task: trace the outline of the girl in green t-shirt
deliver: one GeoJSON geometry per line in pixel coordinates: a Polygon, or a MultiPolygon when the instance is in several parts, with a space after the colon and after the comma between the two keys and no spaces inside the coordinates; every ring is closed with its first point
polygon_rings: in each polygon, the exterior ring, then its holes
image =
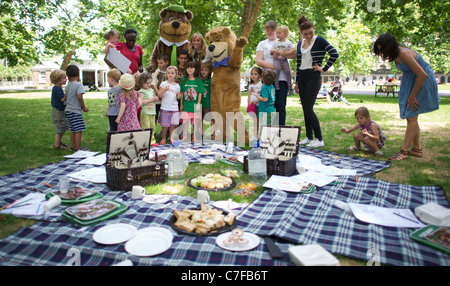
{"type": "Polygon", "coordinates": [[[181,91],[182,95],[182,100],[180,105],[181,115],[182,124],[184,125],[184,129],[183,133],[184,134],[183,141],[188,133],[188,122],[190,121],[194,129],[193,140],[197,142],[197,135],[202,135],[201,128],[202,112],[201,105],[203,94],[205,90],[203,83],[198,76],[198,63],[191,61],[186,64],[185,76],[182,80],[180,86],[181,91]]]}

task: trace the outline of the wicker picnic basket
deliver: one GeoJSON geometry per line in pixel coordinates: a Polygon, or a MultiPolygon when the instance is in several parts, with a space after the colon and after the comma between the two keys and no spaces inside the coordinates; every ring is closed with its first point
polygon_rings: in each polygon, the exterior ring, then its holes
{"type": "MultiPolygon", "coordinates": [[[[263,126],[261,130],[260,139],[260,148],[264,150],[266,154],[266,159],[267,175],[273,175],[290,176],[296,173],[296,160],[298,153],[301,126],[263,126]]],[[[248,156],[244,156],[244,164],[243,168],[245,172],[248,172],[248,156]]]]}
{"type": "Polygon", "coordinates": [[[149,160],[150,144],[152,133],[152,129],[146,129],[144,130],[138,130],[122,132],[109,132],[107,143],[107,159],[106,168],[107,186],[114,190],[122,190],[129,191],[135,185],[145,186],[159,183],[165,181],[165,162],[157,162],[149,160]]]}

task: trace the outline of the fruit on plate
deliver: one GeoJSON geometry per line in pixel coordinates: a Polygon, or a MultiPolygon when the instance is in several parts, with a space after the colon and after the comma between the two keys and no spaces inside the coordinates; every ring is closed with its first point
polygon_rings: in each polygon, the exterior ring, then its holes
{"type": "Polygon", "coordinates": [[[223,175],[224,175],[231,178],[237,178],[239,177],[239,173],[238,170],[228,169],[222,169],[221,171],[223,175]]]}
{"type": "Polygon", "coordinates": [[[226,176],[219,174],[214,173],[210,173],[205,175],[195,177],[191,179],[190,184],[195,187],[199,188],[210,189],[221,189],[228,188],[233,183],[232,179],[226,176]]]}

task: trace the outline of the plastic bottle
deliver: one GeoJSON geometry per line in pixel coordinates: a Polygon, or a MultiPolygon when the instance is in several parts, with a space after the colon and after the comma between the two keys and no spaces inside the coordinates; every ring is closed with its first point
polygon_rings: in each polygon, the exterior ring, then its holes
{"type": "Polygon", "coordinates": [[[172,148],[168,154],[167,158],[168,166],[168,176],[169,182],[179,182],[184,181],[185,168],[185,164],[184,153],[179,149],[177,144],[172,144],[172,148]]]}
{"type": "Polygon", "coordinates": [[[250,179],[257,180],[265,180],[267,179],[267,175],[266,158],[264,151],[260,148],[259,143],[260,142],[254,142],[253,147],[249,153],[248,158],[248,170],[250,179]]]}

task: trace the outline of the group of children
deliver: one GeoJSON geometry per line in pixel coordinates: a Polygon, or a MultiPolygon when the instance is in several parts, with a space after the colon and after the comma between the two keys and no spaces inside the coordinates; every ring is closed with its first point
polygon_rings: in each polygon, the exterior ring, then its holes
{"type": "MultiPolygon", "coordinates": [[[[157,59],[158,67],[154,73],[147,72],[131,74],[127,73],[123,74],[117,69],[111,69],[107,74],[107,78],[110,88],[108,92],[108,106],[105,114],[108,118],[110,132],[127,131],[152,128],[155,132],[157,121],[162,126],[162,138],[159,144],[167,144],[167,134],[172,142],[173,131],[181,124],[185,124],[182,132],[184,141],[187,135],[189,123],[194,126],[193,139],[194,143],[203,133],[203,120],[210,111],[210,90],[212,70],[206,51],[206,42],[200,34],[196,33],[191,37],[189,49],[180,51],[177,56],[178,67],[169,65],[169,57],[163,54],[157,59]]],[[[81,139],[82,133],[86,128],[82,116],[82,112],[88,112],[83,99],[84,90],[83,86],[79,81],[79,68],[74,65],[69,65],[65,71],[57,70],[52,72],[50,78],[54,86],[52,92],[52,117],[56,131],[54,148],[59,149],[69,148],[61,140],[65,132],[70,129],[71,150],[81,150],[81,139]],[[65,93],[61,87],[66,84],[65,93]]],[[[247,113],[253,118],[253,135],[250,141],[257,141],[260,122],[271,126],[275,99],[275,93],[280,69],[289,66],[286,59],[281,58],[276,61],[276,72],[255,67],[251,71],[248,92],[247,113]]],[[[369,111],[364,107],[356,109],[355,116],[359,123],[350,128],[341,128],[342,133],[351,133],[359,128],[361,132],[354,133],[355,146],[350,146],[347,150],[360,150],[361,143],[370,151],[374,152],[378,156],[382,155],[381,149],[384,145],[385,138],[378,125],[370,119],[369,111]]],[[[281,25],[277,31],[279,45],[274,48],[273,53],[277,54],[280,49],[292,49],[293,47],[287,39],[289,30],[281,25]]],[[[157,146],[156,137],[152,136],[151,146],[157,146]]],[[[105,47],[108,48],[114,39],[110,39],[105,47]]],[[[212,119],[211,126],[215,123],[212,119]]]]}

